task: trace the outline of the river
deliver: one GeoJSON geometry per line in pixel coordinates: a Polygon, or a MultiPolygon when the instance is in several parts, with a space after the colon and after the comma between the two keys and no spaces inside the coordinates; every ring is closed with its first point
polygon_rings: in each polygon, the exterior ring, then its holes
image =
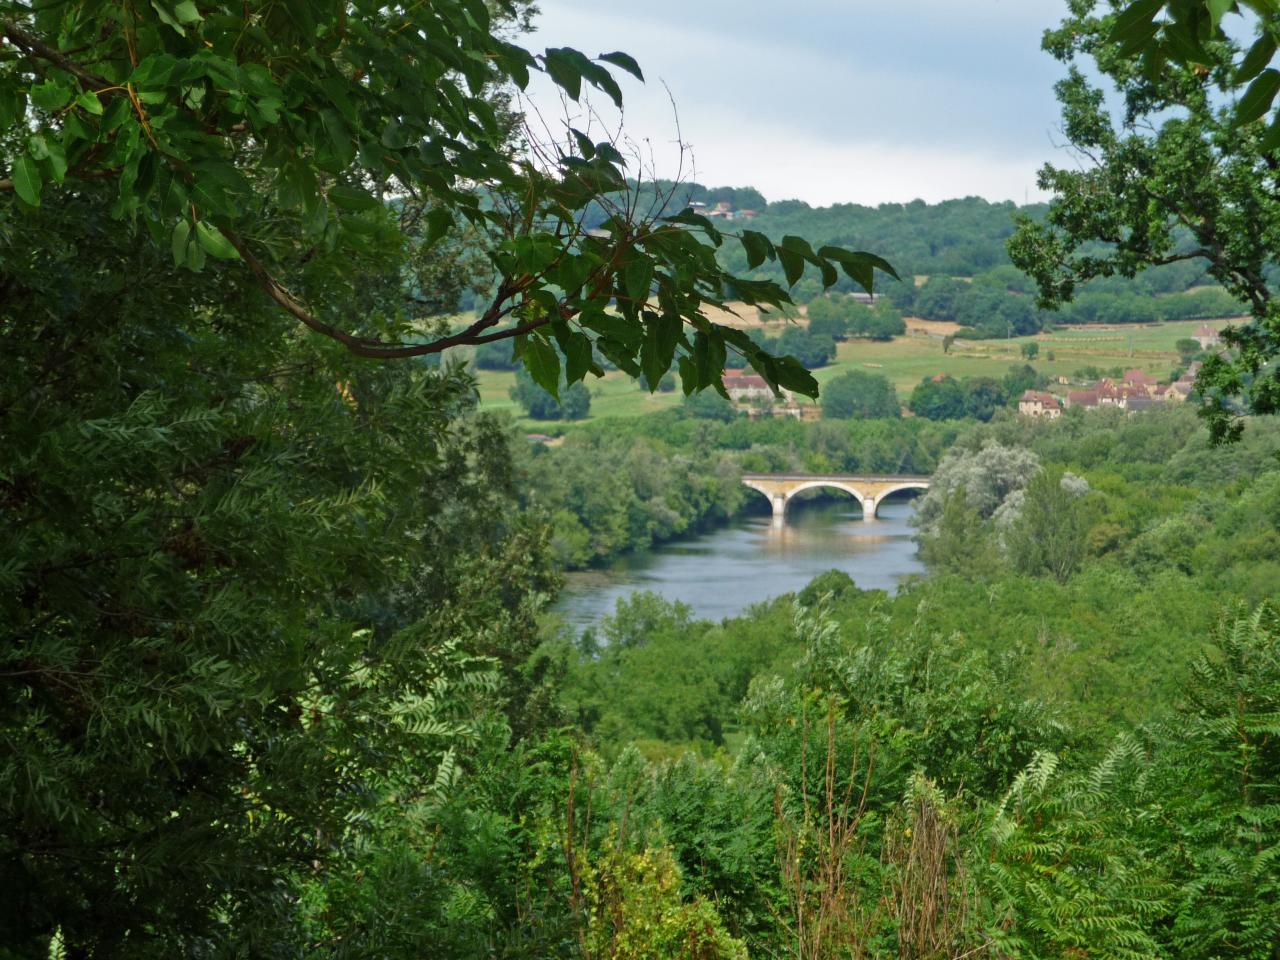
{"type": "Polygon", "coordinates": [[[617,600],[638,591],[650,591],[690,605],[698,618],[718,620],[740,614],[751,604],[804,588],[816,575],[833,568],[845,571],[860,588],[893,591],[906,576],[923,573],[909,521],[914,508],[911,501],[894,499],[882,504],[877,519],[865,523],[854,500],[794,501],[788,508],[786,526],[774,530],[768,512],[747,514],[714,531],[661,544],[647,552],[623,557],[603,569],[569,574],[566,587],[554,609],[576,628],[586,627],[614,611],[617,600]]]}

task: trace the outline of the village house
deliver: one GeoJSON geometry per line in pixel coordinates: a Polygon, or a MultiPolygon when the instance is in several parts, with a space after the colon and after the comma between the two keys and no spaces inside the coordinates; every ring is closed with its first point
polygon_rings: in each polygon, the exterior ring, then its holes
{"type": "Polygon", "coordinates": [[[1060,417],[1062,413],[1062,406],[1060,400],[1052,394],[1027,389],[1021,397],[1019,403],[1019,413],[1025,416],[1055,418],[1060,417]]]}
{"type": "Polygon", "coordinates": [[[758,375],[748,374],[740,370],[726,370],[723,380],[726,391],[733,402],[737,403],[748,402],[759,399],[773,398],[773,393],[766,381],[758,375]]]}
{"type": "Polygon", "coordinates": [[[1122,386],[1141,391],[1149,396],[1153,396],[1155,389],[1159,384],[1158,378],[1138,369],[1125,370],[1121,383],[1122,386]]]}
{"type": "Polygon", "coordinates": [[[1219,346],[1221,342],[1221,338],[1218,331],[1206,324],[1202,324],[1196,331],[1193,337],[1199,344],[1202,350],[1207,350],[1219,346]]]}
{"type": "Polygon", "coordinates": [[[1068,408],[1096,409],[1099,404],[1099,396],[1096,390],[1068,391],[1067,404],[1068,408]]]}
{"type": "MultiPolygon", "coordinates": [[[[742,370],[726,370],[723,380],[724,385],[731,401],[738,403],[748,403],[759,400],[776,400],[773,391],[762,377],[754,374],[748,374],[742,370]]],[[[792,392],[785,389],[781,391],[783,402],[789,405],[794,405],[792,392]]]]}
{"type": "Polygon", "coordinates": [[[1144,386],[1135,385],[1125,382],[1117,383],[1113,380],[1104,378],[1095,387],[1098,405],[1127,408],[1130,400],[1136,398],[1146,398],[1150,395],[1144,386]]]}

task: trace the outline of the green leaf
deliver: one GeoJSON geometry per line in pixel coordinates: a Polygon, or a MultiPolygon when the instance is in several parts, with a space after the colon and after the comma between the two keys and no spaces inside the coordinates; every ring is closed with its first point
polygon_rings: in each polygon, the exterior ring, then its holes
{"type": "Polygon", "coordinates": [[[190,24],[202,21],[203,19],[195,3],[190,0],[181,0],[174,8],[174,14],[179,21],[184,24],[190,24]]]}
{"type": "Polygon", "coordinates": [[[1164,5],[1165,0],[1137,0],[1120,13],[1114,22],[1110,36],[1110,41],[1124,44],[1153,34],[1152,23],[1155,17],[1164,5]]]}
{"type": "Polygon", "coordinates": [[[803,276],[805,259],[798,253],[793,250],[783,247],[777,247],[777,253],[783,267],[787,285],[792,286],[803,276]]]}
{"type": "Polygon", "coordinates": [[[615,52],[600,54],[598,59],[607,62],[624,70],[643,82],[644,76],[637,62],[630,55],[616,50],[615,52]]]}
{"type": "Polygon", "coordinates": [[[616,107],[621,108],[623,100],[621,90],[611,73],[606,69],[594,63],[587,61],[583,69],[583,76],[599,89],[606,93],[614,103],[616,107]]]}
{"type": "Polygon", "coordinates": [[[41,134],[37,133],[30,138],[28,145],[28,150],[35,159],[43,161],[46,169],[54,183],[59,183],[63,181],[68,166],[65,151],[60,140],[48,140],[41,134]]]}
{"type": "Polygon", "coordinates": [[[589,329],[622,345],[634,348],[643,335],[637,325],[630,323],[617,315],[598,310],[599,311],[585,312],[579,317],[579,322],[589,329]]]}
{"type": "Polygon", "coordinates": [[[329,197],[334,204],[341,208],[358,211],[377,209],[380,205],[378,199],[361,187],[343,184],[337,184],[329,189],[329,197]]]}
{"type": "Polygon", "coordinates": [[[580,61],[585,59],[582,54],[568,48],[547,48],[543,58],[546,72],[556,84],[561,87],[574,101],[580,100],[582,73],[580,61]]]}
{"type": "Polygon", "coordinates": [[[64,144],[70,144],[75,140],[93,141],[97,138],[97,134],[77,112],[70,112],[64,115],[64,144]]]}
{"type": "Polygon", "coordinates": [[[692,358],[683,355],[678,362],[678,366],[682,389],[684,396],[689,397],[698,387],[698,379],[697,368],[692,358]]]}
{"type": "Polygon", "coordinates": [[[80,107],[88,113],[97,116],[103,115],[104,109],[98,96],[91,92],[85,92],[76,98],[76,105],[80,107]]]}
{"type": "Polygon", "coordinates": [[[68,87],[61,84],[55,80],[49,80],[34,86],[30,90],[30,100],[34,105],[47,111],[57,111],[71,101],[73,91],[68,87]]]}
{"type": "Polygon", "coordinates": [[[173,12],[169,11],[165,6],[156,0],[152,0],[151,5],[163,23],[169,26],[181,36],[186,36],[185,31],[181,24],[173,12]]]}
{"type": "Polygon", "coordinates": [[[174,228],[171,239],[171,251],[175,267],[179,267],[186,263],[188,245],[190,240],[191,228],[189,222],[185,220],[179,220],[174,228]]]}
{"type": "Polygon", "coordinates": [[[1224,16],[1235,8],[1236,4],[1236,0],[1207,0],[1207,6],[1210,16],[1212,24],[1215,28],[1219,27],[1224,16]]]}
{"type": "Polygon", "coordinates": [[[569,385],[583,380],[593,364],[593,351],[590,339],[582,334],[571,330],[564,324],[558,324],[554,330],[557,341],[565,358],[566,381],[569,385]]]}
{"type": "Polygon", "coordinates": [[[657,314],[645,311],[645,336],[641,349],[641,365],[651,393],[656,390],[659,382],[673,362],[683,325],[679,316],[667,314],[657,314]]]}
{"type": "Polygon", "coordinates": [[[1277,45],[1275,38],[1269,33],[1264,33],[1252,46],[1237,70],[1234,79],[1237,84],[1243,84],[1255,78],[1266,66],[1276,53],[1277,45]]]}
{"type": "Polygon", "coordinates": [[[640,256],[625,267],[623,274],[623,287],[628,297],[638,305],[646,302],[650,294],[654,273],[654,264],[648,257],[640,256]]]}
{"type": "Polygon", "coordinates": [[[425,242],[428,247],[432,246],[448,232],[454,225],[454,218],[448,209],[443,207],[437,207],[429,210],[426,216],[428,228],[425,242]]]}
{"type": "Polygon", "coordinates": [[[8,127],[21,121],[25,113],[26,99],[17,89],[8,89],[0,89],[0,128],[8,127]]]}
{"type": "Polygon", "coordinates": [[[784,357],[777,360],[771,371],[778,386],[811,398],[816,398],[819,393],[819,386],[813,375],[793,357],[784,357]]]}
{"type": "Polygon", "coordinates": [[[747,255],[747,262],[748,270],[753,270],[769,259],[775,258],[774,247],[767,237],[757,231],[744,230],[740,238],[741,243],[747,255]]]}
{"type": "Polygon", "coordinates": [[[39,206],[42,180],[36,160],[27,155],[22,155],[13,164],[12,177],[15,191],[20,199],[32,206],[39,206]]]}
{"type": "Polygon", "coordinates": [[[239,259],[239,253],[236,249],[217,227],[207,221],[201,220],[196,225],[196,236],[200,246],[209,254],[217,259],[230,260],[239,259]]]}
{"type": "Polygon", "coordinates": [[[522,361],[535,382],[554,398],[559,399],[560,360],[558,354],[550,344],[535,335],[526,338],[520,350],[522,361]]]}
{"type": "Polygon", "coordinates": [[[821,274],[824,288],[828,288],[834,285],[838,280],[837,270],[830,263],[816,255],[807,241],[800,237],[792,235],[782,237],[781,247],[798,254],[807,262],[818,268],[821,274]]]}
{"type": "Polygon", "coordinates": [[[1257,120],[1267,112],[1280,89],[1280,72],[1269,67],[1256,77],[1241,98],[1236,108],[1234,120],[1237,125],[1243,125],[1257,120]]]}
{"type": "Polygon", "coordinates": [[[595,147],[590,138],[584,133],[574,128],[569,128],[576,141],[579,152],[583,159],[590,160],[594,158],[596,154],[595,147]]]}
{"type": "Polygon", "coordinates": [[[873,291],[874,279],[874,271],[878,269],[896,279],[901,279],[895,269],[884,259],[876,255],[864,252],[856,252],[833,246],[825,246],[819,250],[819,255],[839,263],[847,275],[869,293],[873,291]]]}
{"type": "MultiPolygon", "coordinates": [[[[694,375],[693,384],[693,389],[701,389],[711,384],[717,374],[715,370],[711,356],[710,337],[707,333],[699,331],[695,334],[692,366],[694,375]]],[[[686,393],[692,392],[686,382],[686,393]]]]}
{"type": "Polygon", "coordinates": [[[206,252],[199,242],[190,242],[187,247],[186,253],[188,269],[197,273],[202,271],[206,263],[206,252]]]}
{"type": "Polygon", "coordinates": [[[1261,145],[1261,149],[1268,154],[1280,149],[1280,114],[1277,114],[1263,138],[1261,145]]]}

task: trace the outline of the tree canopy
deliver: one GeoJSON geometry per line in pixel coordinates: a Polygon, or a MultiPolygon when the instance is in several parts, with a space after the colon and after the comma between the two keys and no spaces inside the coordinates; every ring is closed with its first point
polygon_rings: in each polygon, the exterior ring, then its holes
{"type": "Polygon", "coordinates": [[[570,385],[596,370],[591,344],[622,369],[655,383],[675,363],[687,392],[719,384],[728,350],[737,351],[769,384],[816,395],[816,384],[799,362],[766,354],[741,333],[707,319],[702,308],[731,300],[779,308],[790,298],[776,282],[744,280],[721,268],[714,253],[728,238],[742,246],[750,267],[777,260],[792,285],[811,267],[829,287],[841,271],[869,290],[876,270],[893,271],[880,257],[788,236],[776,244],[755,230],[730,237],[691,210],[649,219],[630,204],[605,199],[628,191],[627,160],[611,141],[598,142],[569,127],[558,142],[540,143],[526,130],[517,148],[501,92],[524,89],[532,73],[543,72],[574,102],[589,88],[621,105],[620,74],[643,79],[639,65],[623,52],[586,55],[560,46],[535,55],[505,37],[502,22],[520,16],[511,0],[445,0],[427,5],[155,3],[145,7],[61,6],[10,9],[0,20],[0,34],[15,52],[0,65],[0,125],[7,173],[1,184],[26,208],[98,181],[106,182],[116,216],[138,224],[182,266],[198,272],[213,260],[237,261],[284,312],[363,358],[392,359],[434,354],[451,346],[511,339],[535,381],[554,394],[562,373],[570,385]],[[407,263],[464,230],[492,268],[492,297],[460,331],[430,323],[412,293],[353,314],[334,291],[317,290],[306,269],[319,249],[380,267],[389,283],[404,282],[407,263]],[[610,215],[589,233],[582,214],[601,201],[610,215]]]}
{"type": "Polygon", "coordinates": [[[1242,412],[1271,413],[1280,408],[1280,375],[1270,361],[1280,353],[1274,297],[1276,233],[1280,215],[1274,194],[1280,146],[1280,126],[1265,119],[1280,84],[1280,73],[1267,65],[1276,54],[1276,13],[1271,3],[1140,0],[1114,11],[1090,0],[1074,0],[1068,19],[1045,35],[1044,48],[1072,67],[1058,87],[1067,138],[1088,162],[1081,168],[1045,167],[1039,185],[1056,196],[1043,222],[1025,218],[1009,245],[1014,262],[1037,279],[1040,303],[1048,308],[1072,299],[1080,284],[1098,278],[1129,276],[1158,265],[1194,262],[1250,309],[1251,321],[1223,333],[1233,353],[1207,358],[1199,380],[1204,412],[1217,439],[1239,437],[1242,412]],[[1247,9],[1258,15],[1242,28],[1255,34],[1247,48],[1222,28],[1225,15],[1247,9]],[[1106,93],[1077,62],[1084,59],[1119,92],[1121,109],[1114,117],[1106,93]]]}

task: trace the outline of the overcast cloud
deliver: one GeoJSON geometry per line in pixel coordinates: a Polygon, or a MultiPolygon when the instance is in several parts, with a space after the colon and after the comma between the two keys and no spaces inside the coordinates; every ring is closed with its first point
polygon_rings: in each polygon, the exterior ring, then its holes
{"type": "MultiPolygon", "coordinates": [[[[1062,17],[1065,0],[797,0],[763,3],[756,0],[652,0],[623,4],[585,0],[543,0],[532,47],[571,45],[590,55],[621,48],[637,58],[649,83],[624,83],[627,131],[636,140],[648,140],[661,175],[673,175],[678,159],[676,124],[663,81],[675,100],[683,140],[691,145],[698,181],[711,185],[756,186],[771,200],[794,197],[816,204],[944,199],[975,194],[995,200],[1036,198],[1035,171],[1048,159],[1065,160],[1055,145],[1058,116],[1052,88],[1065,69],[1040,50],[1040,35],[1062,17]]],[[[548,101],[546,89],[533,92],[540,106],[548,101]]]]}

